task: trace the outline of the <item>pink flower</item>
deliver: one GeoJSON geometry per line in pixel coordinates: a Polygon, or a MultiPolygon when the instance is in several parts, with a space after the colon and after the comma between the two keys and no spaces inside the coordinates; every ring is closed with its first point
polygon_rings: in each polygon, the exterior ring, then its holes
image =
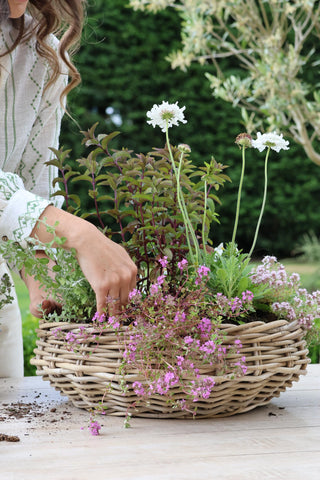
{"type": "Polygon", "coordinates": [[[162,267],[162,268],[166,268],[168,264],[168,261],[167,256],[163,256],[165,257],[161,258],[158,260],[162,267]]]}
{"type": "Polygon", "coordinates": [[[141,382],[140,382],[137,381],[132,384],[133,388],[136,394],[140,396],[144,396],[145,394],[145,390],[141,382]]]}
{"type": "Polygon", "coordinates": [[[214,353],[216,349],[216,345],[215,345],[214,341],[210,340],[206,342],[200,347],[200,350],[205,353],[205,356],[207,356],[214,353]]]}
{"type": "Polygon", "coordinates": [[[165,275],[161,275],[157,277],[157,281],[156,284],[160,286],[161,285],[162,285],[165,279],[165,275]]]}
{"type": "Polygon", "coordinates": [[[211,320],[205,317],[201,319],[198,325],[198,327],[202,334],[207,334],[211,331],[212,323],[211,325],[211,320]]]}
{"type": "Polygon", "coordinates": [[[178,264],[177,263],[179,269],[181,270],[179,271],[182,271],[187,268],[188,262],[186,259],[183,259],[180,263],[179,261],[178,264]]]}
{"type": "Polygon", "coordinates": [[[184,361],[185,360],[183,356],[178,356],[176,357],[177,359],[177,365],[181,367],[184,361]]]}
{"type": "Polygon", "coordinates": [[[140,290],[134,289],[129,293],[129,297],[128,295],[130,301],[135,300],[140,300],[141,296],[141,292],[139,291],[140,290]]]}
{"type": "Polygon", "coordinates": [[[179,311],[175,314],[174,321],[175,322],[185,322],[186,318],[186,314],[183,312],[179,312],[179,311]]]}
{"type": "Polygon", "coordinates": [[[97,436],[100,434],[101,425],[96,421],[91,421],[90,425],[88,427],[92,435],[97,436]]]}
{"type": "Polygon", "coordinates": [[[203,265],[199,267],[197,271],[198,275],[202,278],[203,276],[207,276],[210,271],[210,268],[203,265]]]}
{"type": "Polygon", "coordinates": [[[61,335],[61,333],[62,329],[59,327],[58,327],[54,329],[53,328],[52,332],[56,339],[57,338],[61,335]]]}
{"type": "Polygon", "coordinates": [[[102,323],[105,321],[106,315],[104,313],[100,314],[99,312],[96,312],[92,319],[93,322],[97,322],[102,323]]]}
{"type": "Polygon", "coordinates": [[[152,295],[156,295],[158,293],[159,289],[159,285],[157,284],[152,284],[150,287],[150,294],[152,295]]]}
{"type": "Polygon", "coordinates": [[[67,332],[66,337],[65,337],[67,342],[70,343],[76,342],[77,338],[75,334],[72,332],[67,332]]]}
{"type": "Polygon", "coordinates": [[[190,336],[186,336],[185,335],[184,340],[187,345],[193,343],[193,338],[190,336]]]}
{"type": "Polygon", "coordinates": [[[198,277],[195,281],[195,284],[198,286],[203,278],[204,277],[208,276],[209,272],[210,272],[210,268],[203,265],[199,267],[198,266],[197,274],[198,272],[198,277]]]}
{"type": "Polygon", "coordinates": [[[248,303],[252,302],[254,296],[252,292],[248,290],[244,291],[246,292],[242,292],[242,298],[243,302],[250,302],[248,303]]]}
{"type": "Polygon", "coordinates": [[[108,324],[116,330],[120,328],[120,323],[117,319],[116,317],[112,316],[111,315],[108,319],[108,324]]]}

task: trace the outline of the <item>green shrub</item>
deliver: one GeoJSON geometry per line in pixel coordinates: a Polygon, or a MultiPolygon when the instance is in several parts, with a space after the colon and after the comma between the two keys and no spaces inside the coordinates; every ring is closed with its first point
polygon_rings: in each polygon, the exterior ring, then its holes
{"type": "Polygon", "coordinates": [[[294,251],[294,253],[298,254],[303,261],[310,263],[320,263],[320,238],[312,231],[303,235],[298,245],[294,251]]]}

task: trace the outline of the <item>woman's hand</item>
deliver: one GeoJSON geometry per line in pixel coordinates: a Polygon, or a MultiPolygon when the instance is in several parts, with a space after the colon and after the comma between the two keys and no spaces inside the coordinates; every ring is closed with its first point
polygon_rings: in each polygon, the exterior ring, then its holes
{"type": "MultiPolygon", "coordinates": [[[[27,287],[29,292],[30,302],[30,313],[34,316],[38,318],[42,318],[44,314],[48,315],[48,314],[56,312],[59,314],[61,313],[61,304],[55,300],[51,298],[47,291],[41,286],[40,282],[36,280],[31,276],[25,274],[24,267],[21,272],[21,276],[25,283],[27,287]]],[[[38,258],[48,258],[48,273],[53,279],[54,275],[52,268],[55,264],[43,251],[37,251],[35,255],[38,258]]]]}
{"type": "Polygon", "coordinates": [[[109,314],[115,314],[120,307],[128,302],[128,298],[129,292],[135,288],[136,282],[137,269],[124,248],[107,238],[95,227],[90,224],[84,230],[81,239],[76,248],[79,265],[96,294],[97,310],[100,314],[104,311],[108,302],[109,314]]]}
{"type": "Polygon", "coordinates": [[[97,312],[104,313],[109,303],[109,314],[115,314],[120,307],[128,302],[129,292],[134,289],[136,284],[137,268],[123,247],[109,239],[93,225],[86,221],[53,206],[48,206],[43,213],[30,237],[37,238],[44,244],[53,240],[52,234],[47,231],[46,225],[55,226],[55,236],[67,238],[62,247],[68,249],[75,248],[79,264],[85,276],[96,294],[97,312]]]}

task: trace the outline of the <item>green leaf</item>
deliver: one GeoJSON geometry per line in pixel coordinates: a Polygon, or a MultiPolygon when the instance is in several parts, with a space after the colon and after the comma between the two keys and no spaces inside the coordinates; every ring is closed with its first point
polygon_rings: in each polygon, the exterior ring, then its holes
{"type": "Polygon", "coordinates": [[[237,294],[240,295],[240,294],[248,289],[249,281],[250,280],[246,277],[244,277],[240,279],[238,283],[237,294]]]}
{"type": "Polygon", "coordinates": [[[54,265],[52,268],[52,271],[55,272],[59,272],[63,269],[58,265],[54,265]]]}
{"type": "Polygon", "coordinates": [[[37,260],[40,264],[45,265],[47,265],[49,262],[49,258],[38,258],[37,260]]]}
{"type": "Polygon", "coordinates": [[[100,140],[101,142],[101,145],[104,150],[106,150],[108,145],[111,140],[120,134],[120,132],[119,131],[115,131],[108,135],[104,135],[103,140],[102,138],[102,142],[101,140],[101,136],[99,134],[98,138],[99,142],[100,140]]]}
{"type": "Polygon", "coordinates": [[[92,183],[92,177],[87,174],[82,174],[84,175],[80,175],[77,177],[72,179],[72,182],[87,181],[91,183],[92,183]]]}

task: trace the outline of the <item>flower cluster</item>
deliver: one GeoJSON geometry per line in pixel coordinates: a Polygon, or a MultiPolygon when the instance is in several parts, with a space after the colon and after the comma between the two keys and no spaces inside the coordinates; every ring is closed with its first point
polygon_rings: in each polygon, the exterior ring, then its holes
{"type": "Polygon", "coordinates": [[[276,257],[272,256],[267,256],[262,260],[261,264],[253,269],[250,276],[253,283],[257,285],[264,285],[268,287],[269,295],[265,295],[264,301],[271,302],[271,311],[280,317],[286,318],[290,321],[296,320],[302,325],[310,329],[314,325],[314,321],[320,317],[320,291],[308,293],[306,289],[300,287],[300,276],[296,273],[288,275],[283,265],[277,261],[276,257]]]}
{"type": "Polygon", "coordinates": [[[283,139],[283,135],[281,133],[280,135],[275,132],[271,132],[263,134],[261,132],[257,132],[257,139],[252,141],[252,147],[257,148],[261,152],[266,148],[270,147],[270,148],[278,153],[281,149],[286,150],[290,149],[288,148],[289,142],[283,139]]]}
{"type": "MultiPolygon", "coordinates": [[[[164,395],[178,408],[192,411],[192,403],[209,398],[214,385],[214,374],[231,373],[235,375],[243,375],[246,371],[245,358],[241,353],[241,342],[237,341],[232,345],[225,343],[221,323],[222,316],[230,311],[235,315],[251,302],[250,291],[243,296],[243,304],[235,306],[237,299],[227,307],[216,301],[208,301],[206,282],[209,268],[201,265],[197,270],[197,283],[192,289],[188,282],[189,278],[187,273],[185,281],[173,295],[169,292],[166,277],[167,260],[163,258],[158,260],[164,269],[150,289],[150,294],[144,297],[135,291],[131,295],[131,302],[119,317],[121,323],[126,323],[132,319],[132,326],[126,333],[120,332],[125,344],[124,361],[127,367],[137,368],[144,378],[144,381],[135,381],[132,386],[137,396],[144,400],[155,394],[164,395]],[[177,387],[184,395],[182,400],[175,400],[171,392],[177,387]],[[200,371],[204,367],[211,372],[206,376],[200,371]]],[[[187,260],[180,266],[187,272],[187,260]]]]}
{"type": "Polygon", "coordinates": [[[180,121],[182,124],[187,122],[184,117],[185,106],[181,108],[177,105],[177,101],[175,104],[170,104],[164,100],[161,105],[154,104],[150,111],[147,112],[147,116],[150,120],[146,121],[154,127],[159,126],[164,133],[169,128],[173,126],[173,125],[178,126],[180,121]]]}
{"type": "MultiPolygon", "coordinates": [[[[92,322],[92,326],[89,330],[86,325],[77,325],[73,331],[69,331],[65,332],[62,327],[57,327],[52,330],[52,333],[55,339],[62,341],[64,343],[67,350],[73,352],[78,353],[81,349],[81,345],[89,340],[89,339],[94,342],[97,338],[96,331],[98,332],[100,328],[97,328],[97,321],[96,323],[97,313],[92,322]]],[[[101,325],[100,330],[101,332],[101,325]]]]}
{"type": "Polygon", "coordinates": [[[90,431],[90,433],[94,436],[98,436],[100,434],[101,426],[99,422],[95,420],[94,421],[92,420],[89,425],[88,427],[90,431]]]}
{"type": "Polygon", "coordinates": [[[216,294],[216,300],[217,306],[219,310],[220,315],[227,319],[244,317],[243,316],[254,310],[252,302],[254,297],[253,293],[247,289],[246,291],[242,292],[240,297],[237,296],[230,299],[221,293],[220,292],[216,294]]]}
{"type": "Polygon", "coordinates": [[[280,316],[284,317],[291,321],[297,320],[302,325],[303,325],[309,329],[314,325],[314,321],[320,317],[320,291],[316,291],[309,294],[306,289],[298,289],[295,296],[290,301],[276,302],[272,303],[272,308],[273,312],[280,316]]]}

